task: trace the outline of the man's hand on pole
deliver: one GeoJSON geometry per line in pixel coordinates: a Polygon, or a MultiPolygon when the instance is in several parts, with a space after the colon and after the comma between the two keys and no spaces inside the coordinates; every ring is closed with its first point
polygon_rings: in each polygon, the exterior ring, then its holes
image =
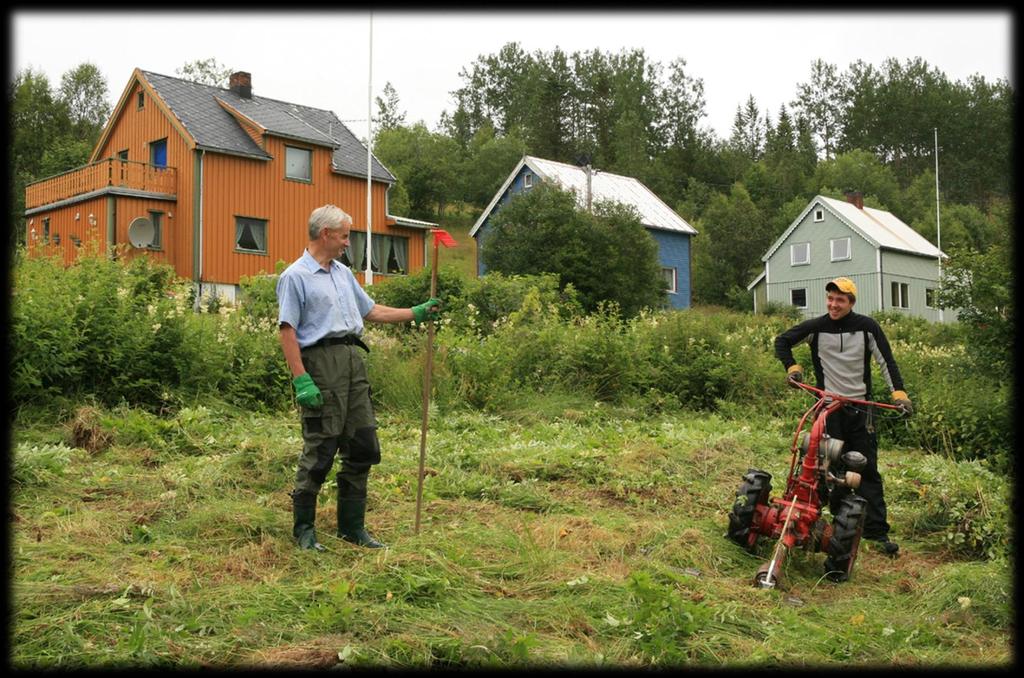
{"type": "Polygon", "coordinates": [[[440,312],[442,307],[442,303],[440,299],[431,297],[428,301],[413,307],[412,309],[414,320],[417,324],[424,322],[428,320],[433,321],[437,320],[440,316],[440,312]]]}

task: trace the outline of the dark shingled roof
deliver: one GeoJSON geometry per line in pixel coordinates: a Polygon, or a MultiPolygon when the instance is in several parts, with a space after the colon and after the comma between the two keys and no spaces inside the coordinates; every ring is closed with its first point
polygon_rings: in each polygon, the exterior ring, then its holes
{"type": "MultiPolygon", "coordinates": [[[[261,159],[270,159],[269,155],[254,142],[231,114],[218,103],[218,99],[263,127],[271,134],[333,149],[333,164],[336,171],[353,176],[366,177],[367,149],[331,111],[313,108],[253,95],[251,99],[242,97],[230,90],[145,71],[140,71],[200,147],[213,151],[235,154],[261,159]]],[[[372,156],[372,178],[393,184],[397,180],[376,158],[372,156]]]]}

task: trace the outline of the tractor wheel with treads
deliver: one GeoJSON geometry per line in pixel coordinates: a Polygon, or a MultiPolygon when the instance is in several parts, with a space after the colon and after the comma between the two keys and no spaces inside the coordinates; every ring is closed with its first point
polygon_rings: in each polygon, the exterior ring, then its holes
{"type": "Polygon", "coordinates": [[[833,531],[827,547],[827,557],[825,561],[825,572],[827,577],[834,582],[842,582],[848,580],[852,572],[859,548],[867,504],[866,498],[855,495],[848,495],[843,500],[833,520],[833,531]]]}
{"type": "Polygon", "coordinates": [[[771,474],[755,469],[749,469],[736,493],[736,498],[729,516],[728,538],[752,552],[755,550],[758,534],[752,530],[753,522],[757,506],[767,506],[771,489],[771,474]]]}

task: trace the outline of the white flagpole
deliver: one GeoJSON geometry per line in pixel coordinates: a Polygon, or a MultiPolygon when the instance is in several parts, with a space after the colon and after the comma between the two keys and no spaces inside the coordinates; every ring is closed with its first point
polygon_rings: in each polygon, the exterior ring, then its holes
{"type": "Polygon", "coordinates": [[[372,120],[372,35],[372,12],[371,10],[369,27],[368,78],[368,103],[367,126],[367,212],[366,235],[366,258],[365,281],[366,285],[373,285],[371,232],[372,228],[372,120]]]}
{"type": "MultiPolygon", "coordinates": [[[[941,251],[941,238],[940,215],[939,187],[938,168],[938,153],[937,128],[934,128],[935,140],[935,176],[936,186],[935,190],[936,196],[936,213],[937,235],[937,248],[941,251]]],[[[942,266],[941,253],[938,259],[939,280],[941,284],[942,266]]],[[[939,319],[940,323],[944,321],[943,314],[943,310],[940,306],[939,311],[939,319]]]]}

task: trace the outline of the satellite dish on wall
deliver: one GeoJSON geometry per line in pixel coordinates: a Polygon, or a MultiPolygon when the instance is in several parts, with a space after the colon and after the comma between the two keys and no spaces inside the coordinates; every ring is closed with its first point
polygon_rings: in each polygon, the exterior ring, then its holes
{"type": "Polygon", "coordinates": [[[128,229],[128,238],[134,248],[145,248],[152,244],[155,234],[155,230],[152,221],[146,217],[137,217],[130,222],[128,229]]]}

